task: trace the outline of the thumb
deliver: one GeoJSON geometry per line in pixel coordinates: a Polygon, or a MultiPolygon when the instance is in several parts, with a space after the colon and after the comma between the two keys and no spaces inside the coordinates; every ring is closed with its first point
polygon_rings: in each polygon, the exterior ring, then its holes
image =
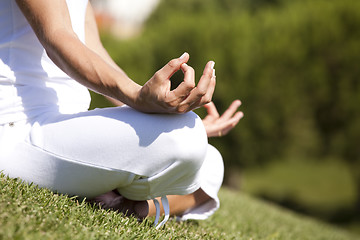
{"type": "Polygon", "coordinates": [[[182,64],[188,62],[190,55],[186,52],[179,57],[180,58],[173,59],[166,64],[162,69],[160,69],[158,73],[160,73],[162,77],[169,79],[173,74],[179,70],[180,70],[182,64]]]}
{"type": "Polygon", "coordinates": [[[216,118],[220,118],[218,117],[220,116],[214,103],[212,101],[210,102],[209,103],[204,105],[204,107],[206,110],[208,114],[208,115],[212,116],[216,118]]]}

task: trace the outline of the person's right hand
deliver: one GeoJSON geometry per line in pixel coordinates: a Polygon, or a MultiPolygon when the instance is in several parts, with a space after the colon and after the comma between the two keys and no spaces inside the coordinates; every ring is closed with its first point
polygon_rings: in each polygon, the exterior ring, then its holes
{"type": "Polygon", "coordinates": [[[140,90],[135,101],[135,108],[143,112],[156,113],[184,113],[200,107],[210,102],[215,88],[214,61],[209,61],[206,65],[202,75],[196,87],[195,84],[195,70],[185,63],[189,60],[189,53],[184,53],[180,58],[174,59],[167,63],[163,68],[156,72],[153,76],[140,90]],[[171,76],[181,69],[184,75],[184,78],[180,85],[175,89],[171,91],[171,76]]]}

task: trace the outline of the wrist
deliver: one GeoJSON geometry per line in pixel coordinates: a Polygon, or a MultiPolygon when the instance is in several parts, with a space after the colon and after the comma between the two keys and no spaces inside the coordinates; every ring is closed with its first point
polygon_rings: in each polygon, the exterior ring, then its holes
{"type": "Polygon", "coordinates": [[[138,84],[129,78],[128,77],[128,81],[125,83],[118,83],[118,93],[116,99],[117,99],[129,106],[133,108],[138,109],[137,105],[138,101],[138,97],[141,90],[141,85],[138,84]]]}

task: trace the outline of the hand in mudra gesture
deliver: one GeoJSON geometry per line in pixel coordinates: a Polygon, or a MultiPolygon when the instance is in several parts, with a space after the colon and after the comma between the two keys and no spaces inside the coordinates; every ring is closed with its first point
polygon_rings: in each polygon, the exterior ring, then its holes
{"type": "Polygon", "coordinates": [[[195,83],[195,70],[185,63],[189,60],[189,54],[185,53],[179,58],[169,61],[165,66],[155,73],[153,77],[141,87],[135,102],[137,109],[144,112],[157,113],[184,113],[200,107],[210,102],[215,88],[214,61],[209,61],[206,65],[202,75],[197,85],[195,83]],[[171,76],[181,69],[184,75],[184,79],[177,88],[171,91],[171,76]]]}
{"type": "Polygon", "coordinates": [[[241,104],[240,100],[235,100],[224,113],[220,116],[216,108],[215,103],[211,102],[203,106],[206,108],[208,115],[203,119],[203,123],[205,127],[206,131],[208,137],[220,137],[225,135],[232,129],[236,126],[240,119],[244,116],[243,112],[237,110],[241,104]]]}
{"type": "Polygon", "coordinates": [[[162,68],[153,75],[153,77],[142,86],[137,96],[135,104],[137,109],[144,112],[155,113],[184,113],[193,110],[202,106],[206,108],[208,114],[203,121],[208,137],[220,137],[226,135],[230,130],[236,126],[239,121],[243,116],[243,112],[237,110],[241,103],[239,100],[235,100],[224,113],[220,116],[214,104],[211,100],[215,89],[216,81],[214,66],[215,62],[209,61],[206,65],[202,75],[197,85],[195,85],[195,72],[193,68],[186,64],[189,59],[189,53],[184,53],[181,57],[170,61],[162,68]],[[171,91],[171,76],[179,70],[183,70],[184,78],[177,88],[171,91]]]}

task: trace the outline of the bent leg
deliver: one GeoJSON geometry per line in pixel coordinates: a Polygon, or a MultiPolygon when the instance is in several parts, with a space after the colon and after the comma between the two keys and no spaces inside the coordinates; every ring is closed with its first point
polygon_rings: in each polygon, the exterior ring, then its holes
{"type": "Polygon", "coordinates": [[[91,198],[116,189],[126,198],[134,200],[144,200],[166,195],[187,194],[194,192],[200,185],[198,173],[206,153],[207,139],[201,120],[193,113],[174,115],[144,114],[125,106],[118,108],[100,109],[72,115],[60,115],[36,122],[32,125],[28,140],[17,147],[25,149],[22,154],[14,151],[11,172],[25,180],[63,193],[91,198]],[[34,166],[17,171],[17,163],[21,163],[21,159],[34,166]]]}
{"type": "MultiPolygon", "coordinates": [[[[220,203],[217,194],[222,184],[224,172],[223,160],[219,152],[209,144],[205,160],[200,170],[200,188],[191,194],[181,195],[171,195],[167,196],[170,208],[170,215],[174,216],[178,216],[180,220],[195,219],[205,219],[212,215],[219,207],[220,203]]],[[[117,210],[123,208],[122,197],[112,191],[96,198],[97,203],[103,207],[103,208],[117,210]]],[[[131,204],[137,205],[137,208],[129,212],[138,216],[156,216],[156,208],[152,200],[148,200],[146,205],[143,204],[136,201],[131,201],[131,204]]],[[[160,213],[164,214],[162,203],[158,197],[158,199],[160,206],[160,213]]]]}
{"type": "MultiPolygon", "coordinates": [[[[212,146],[208,144],[208,150],[203,164],[200,170],[200,180],[201,184],[199,189],[193,193],[185,195],[176,195],[168,196],[170,207],[171,215],[179,216],[180,220],[196,219],[200,220],[205,219],[212,215],[220,206],[220,202],[217,195],[223,181],[224,171],[223,159],[218,151],[212,146]]],[[[149,207],[149,216],[155,216],[155,206],[152,201],[148,201],[149,207]]]]}

